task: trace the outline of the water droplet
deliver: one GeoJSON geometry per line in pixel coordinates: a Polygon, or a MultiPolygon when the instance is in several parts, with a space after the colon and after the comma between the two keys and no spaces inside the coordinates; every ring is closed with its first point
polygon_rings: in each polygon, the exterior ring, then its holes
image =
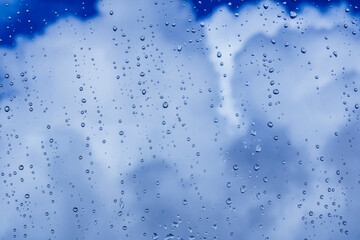
{"type": "Polygon", "coordinates": [[[10,111],[10,107],[9,106],[5,106],[4,110],[6,111],[4,112],[9,112],[10,111]]]}
{"type": "Polygon", "coordinates": [[[290,17],[291,19],[295,19],[297,17],[297,13],[293,11],[290,11],[290,17]]]}
{"type": "Polygon", "coordinates": [[[279,95],[279,90],[278,89],[274,89],[273,92],[273,94],[277,95],[278,93],[279,95]]]}
{"type": "Polygon", "coordinates": [[[174,236],[171,232],[169,235],[168,233],[164,239],[165,240],[169,240],[174,238],[174,236]]]}
{"type": "Polygon", "coordinates": [[[122,199],[123,198],[120,198],[119,203],[120,210],[121,209],[125,208],[124,207],[124,203],[122,199]]]}
{"type": "Polygon", "coordinates": [[[168,108],[168,104],[169,103],[165,102],[162,104],[163,108],[168,108]]]}
{"type": "Polygon", "coordinates": [[[222,57],[222,54],[219,50],[217,53],[217,57],[220,58],[222,57]]]}

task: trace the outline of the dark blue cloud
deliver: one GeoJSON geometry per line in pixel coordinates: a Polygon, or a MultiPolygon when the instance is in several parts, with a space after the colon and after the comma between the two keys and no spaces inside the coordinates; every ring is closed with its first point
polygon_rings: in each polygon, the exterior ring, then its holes
{"type": "Polygon", "coordinates": [[[12,3],[4,3],[0,5],[0,46],[5,46],[9,47],[14,46],[15,35],[23,35],[31,37],[33,34],[42,33],[46,26],[54,22],[60,18],[71,15],[83,20],[84,20],[97,15],[96,4],[97,0],[54,0],[50,1],[46,0],[19,0],[12,3]]]}
{"type": "MultiPolygon", "coordinates": [[[[226,6],[233,11],[236,12],[243,6],[250,4],[255,4],[259,2],[258,0],[233,0],[235,1],[227,0],[205,0],[201,1],[197,0],[186,0],[191,3],[193,7],[196,14],[197,18],[201,19],[204,18],[209,17],[216,8],[222,6],[226,6]]],[[[292,11],[297,10],[300,6],[305,4],[309,4],[318,8],[323,11],[325,11],[333,6],[343,3],[347,4],[350,12],[357,13],[359,12],[359,2],[355,0],[320,0],[316,1],[312,0],[290,0],[288,1],[279,1],[279,4],[283,5],[288,11],[292,11]]]]}

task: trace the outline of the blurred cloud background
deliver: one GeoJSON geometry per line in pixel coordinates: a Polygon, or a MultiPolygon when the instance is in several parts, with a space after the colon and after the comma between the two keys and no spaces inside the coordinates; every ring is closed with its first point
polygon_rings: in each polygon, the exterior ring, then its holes
{"type": "MultiPolygon", "coordinates": [[[[34,13],[30,22],[38,20],[57,10],[60,14],[34,30],[19,30],[9,40],[7,32],[2,33],[1,65],[0,142],[1,181],[0,194],[0,239],[26,238],[31,239],[359,239],[360,233],[356,223],[359,216],[359,166],[358,85],[360,52],[358,17],[351,2],[319,8],[304,1],[293,8],[270,1],[245,3],[236,9],[221,5],[214,7],[208,16],[200,15],[192,3],[180,1],[118,1],[104,0],[99,2],[53,1],[48,11],[40,12],[41,1],[33,2],[34,13]]],[[[26,11],[28,5],[21,1],[13,1],[5,8],[26,11]]],[[[8,14],[3,13],[1,29],[7,29],[8,14]]],[[[25,29],[23,20],[17,25],[25,29]]]]}

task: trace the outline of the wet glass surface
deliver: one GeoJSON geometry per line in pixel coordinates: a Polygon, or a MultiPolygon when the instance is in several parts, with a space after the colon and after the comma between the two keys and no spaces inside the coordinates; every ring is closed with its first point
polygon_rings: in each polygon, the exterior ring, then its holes
{"type": "Polygon", "coordinates": [[[324,239],[360,239],[358,220],[360,216],[359,107],[360,68],[359,13],[357,1],[217,1],[163,0],[159,1],[91,0],[8,0],[0,4],[0,239],[167,239],[191,240],[202,239],[293,239],[297,240],[324,239]]]}

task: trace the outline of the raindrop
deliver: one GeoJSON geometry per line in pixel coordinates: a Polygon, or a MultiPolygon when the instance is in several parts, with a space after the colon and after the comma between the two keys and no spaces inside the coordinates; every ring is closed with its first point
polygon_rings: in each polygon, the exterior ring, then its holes
{"type": "Polygon", "coordinates": [[[273,94],[277,95],[278,93],[279,95],[279,90],[278,89],[274,89],[273,92],[273,94]]]}
{"type": "Polygon", "coordinates": [[[293,11],[290,11],[290,17],[291,19],[295,19],[297,17],[297,13],[293,11]]]}
{"type": "Polygon", "coordinates": [[[257,151],[255,152],[260,152],[261,150],[261,146],[259,145],[257,145],[255,150],[257,151]]]}
{"type": "Polygon", "coordinates": [[[119,203],[120,210],[121,209],[125,208],[124,207],[124,203],[122,199],[123,198],[120,198],[119,203]]]}

